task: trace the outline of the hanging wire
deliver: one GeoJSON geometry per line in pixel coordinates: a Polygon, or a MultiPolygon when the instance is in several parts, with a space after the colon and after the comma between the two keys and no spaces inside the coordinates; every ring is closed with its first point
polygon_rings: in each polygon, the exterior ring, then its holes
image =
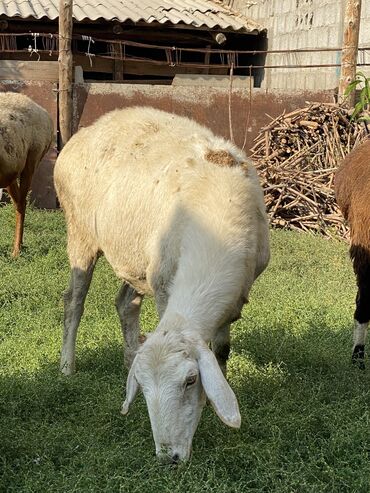
{"type": "Polygon", "coordinates": [[[178,64],[177,49],[177,48],[173,46],[172,48],[165,48],[166,58],[168,63],[170,67],[174,67],[178,64]],[[175,60],[174,62],[174,58],[175,56],[175,60]]]}
{"type": "Polygon", "coordinates": [[[233,144],[235,144],[233,132],[232,115],[232,106],[231,108],[232,102],[232,92],[233,80],[234,64],[232,61],[230,65],[229,86],[229,90],[228,107],[229,125],[230,139],[233,144]]]}
{"type": "Polygon", "coordinates": [[[37,39],[40,34],[38,33],[32,33],[32,35],[34,39],[34,46],[30,45],[28,46],[28,50],[30,53],[30,57],[35,53],[38,57],[38,62],[40,59],[40,54],[37,52],[39,51],[37,47],[37,39]]]}
{"type": "Polygon", "coordinates": [[[49,52],[49,56],[52,56],[53,52],[57,52],[57,40],[53,34],[49,33],[49,36],[45,35],[41,35],[41,38],[42,46],[44,50],[49,52]]]}
{"type": "MultiPolygon", "coordinates": [[[[168,65],[172,67],[181,65],[196,68],[230,68],[232,63],[234,68],[248,70],[250,66],[240,64],[240,55],[266,55],[271,54],[279,56],[280,63],[262,64],[253,64],[252,69],[283,69],[328,68],[340,67],[341,63],[300,63],[299,54],[306,53],[341,52],[342,48],[315,48],[280,50],[214,50],[207,48],[181,48],[159,45],[153,45],[129,41],[120,41],[123,49],[113,55],[109,53],[103,54],[91,53],[92,45],[98,41],[109,45],[112,41],[79,34],[72,37],[73,44],[82,39],[88,42],[87,51],[83,53],[89,58],[90,66],[92,66],[92,57],[127,60],[128,56],[131,61],[148,62],[158,65],[168,65]],[[126,52],[128,47],[132,47],[162,50],[167,61],[134,56],[129,56],[126,52]],[[182,56],[184,52],[202,54],[206,53],[211,54],[213,60],[220,59],[220,64],[188,63],[183,61],[182,56]]],[[[28,48],[30,55],[36,54],[39,61],[41,52],[47,52],[51,55],[58,50],[59,34],[45,33],[31,33],[33,37],[33,42],[28,48]],[[42,43],[42,49],[38,48],[37,43],[40,39],[42,43]]],[[[23,49],[17,49],[16,37],[30,37],[29,33],[0,33],[0,49],[4,52],[23,52],[23,49]]],[[[358,67],[365,67],[370,66],[370,62],[367,55],[370,47],[360,47],[358,67]]],[[[76,48],[72,51],[78,52],[76,48]]]]}
{"type": "Polygon", "coordinates": [[[244,138],[243,143],[241,149],[244,150],[247,142],[247,139],[249,130],[249,126],[252,109],[252,67],[250,64],[249,71],[249,96],[248,109],[245,126],[244,138]]]}
{"type": "Polygon", "coordinates": [[[90,46],[95,43],[95,40],[90,36],[82,35],[82,38],[84,41],[88,41],[87,53],[86,51],[85,54],[89,59],[90,65],[91,68],[93,64],[92,61],[92,57],[96,55],[90,52],[90,46]]]}

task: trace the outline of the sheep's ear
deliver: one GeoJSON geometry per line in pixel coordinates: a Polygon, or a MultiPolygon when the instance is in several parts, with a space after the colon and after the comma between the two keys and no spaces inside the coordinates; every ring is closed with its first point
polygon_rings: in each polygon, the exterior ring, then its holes
{"type": "Polygon", "coordinates": [[[126,386],[126,398],[122,406],[121,412],[124,416],[129,412],[129,407],[135,398],[139,388],[137,381],[135,377],[135,369],[136,357],[135,357],[128,374],[126,386]]]}
{"type": "Polygon", "coordinates": [[[227,382],[212,351],[205,345],[198,346],[198,363],[202,384],[206,394],[219,418],[227,425],[234,428],[239,428],[241,424],[241,418],[237,401],[236,396],[227,382]]]}

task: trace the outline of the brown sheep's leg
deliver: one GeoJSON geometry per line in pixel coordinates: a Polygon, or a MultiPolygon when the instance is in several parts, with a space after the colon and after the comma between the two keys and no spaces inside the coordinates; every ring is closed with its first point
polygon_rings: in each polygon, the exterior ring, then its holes
{"type": "MultiPolygon", "coordinates": [[[[353,339],[354,343],[353,348],[352,361],[357,364],[359,368],[364,369],[365,347],[368,326],[370,319],[370,255],[362,249],[360,261],[354,257],[354,266],[356,274],[358,289],[356,300],[356,309],[354,315],[354,326],[353,339]]],[[[358,249],[356,253],[358,256],[358,249]]]]}
{"type": "Polygon", "coordinates": [[[16,222],[12,256],[15,257],[19,255],[21,242],[22,242],[23,231],[24,215],[24,210],[22,214],[22,210],[20,196],[20,189],[18,185],[16,180],[6,187],[6,189],[12,200],[14,204],[16,211],[16,222]]]}
{"type": "Polygon", "coordinates": [[[20,176],[18,185],[16,180],[11,183],[7,188],[7,190],[13,201],[16,209],[16,222],[15,233],[12,256],[16,257],[19,255],[23,239],[24,224],[26,208],[27,195],[30,189],[32,178],[34,171],[36,162],[33,156],[29,155],[25,166],[20,176]]]}
{"type": "Polygon", "coordinates": [[[77,331],[84,309],[84,304],[91,281],[96,261],[96,257],[94,257],[89,265],[86,269],[76,268],[72,268],[69,288],[64,294],[64,328],[60,367],[62,373],[66,375],[72,375],[75,371],[75,350],[77,331]]]}
{"type": "Polygon", "coordinates": [[[140,311],[143,295],[141,295],[126,283],[123,284],[116,298],[116,307],[120,319],[123,337],[125,342],[125,353],[124,351],[125,364],[129,369],[139,347],[140,339],[140,330],[139,319],[140,311]]]}
{"type": "Polygon", "coordinates": [[[230,351],[230,324],[228,324],[218,329],[215,337],[212,341],[211,346],[212,344],[212,350],[216,357],[220,367],[224,375],[226,376],[226,366],[230,351]]]}

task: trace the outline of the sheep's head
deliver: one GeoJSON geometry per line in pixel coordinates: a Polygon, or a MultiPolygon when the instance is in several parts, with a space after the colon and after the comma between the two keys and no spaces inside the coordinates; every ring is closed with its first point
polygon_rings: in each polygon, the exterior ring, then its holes
{"type": "Polygon", "coordinates": [[[126,414],[139,388],[141,388],[147,404],[157,455],[162,462],[173,463],[186,460],[190,457],[192,440],[202,412],[207,396],[220,419],[229,426],[239,428],[241,419],[236,398],[227,382],[212,352],[204,342],[193,340],[177,333],[160,331],[153,334],[143,345],[136,356],[128,375],[126,390],[127,394],[121,413],[126,414]]]}

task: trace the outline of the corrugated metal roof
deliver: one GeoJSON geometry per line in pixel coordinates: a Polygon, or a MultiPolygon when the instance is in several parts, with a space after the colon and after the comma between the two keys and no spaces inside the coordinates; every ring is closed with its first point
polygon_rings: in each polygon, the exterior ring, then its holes
{"type": "MultiPolygon", "coordinates": [[[[234,11],[217,0],[96,0],[74,0],[73,17],[78,21],[104,19],[109,21],[114,20],[121,22],[129,21],[150,23],[154,22],[176,24],[182,23],[190,26],[227,29],[248,32],[264,30],[262,26],[250,19],[234,11]]],[[[53,20],[58,17],[58,0],[0,0],[0,14],[9,17],[35,18],[40,19],[45,17],[53,20]]]]}

